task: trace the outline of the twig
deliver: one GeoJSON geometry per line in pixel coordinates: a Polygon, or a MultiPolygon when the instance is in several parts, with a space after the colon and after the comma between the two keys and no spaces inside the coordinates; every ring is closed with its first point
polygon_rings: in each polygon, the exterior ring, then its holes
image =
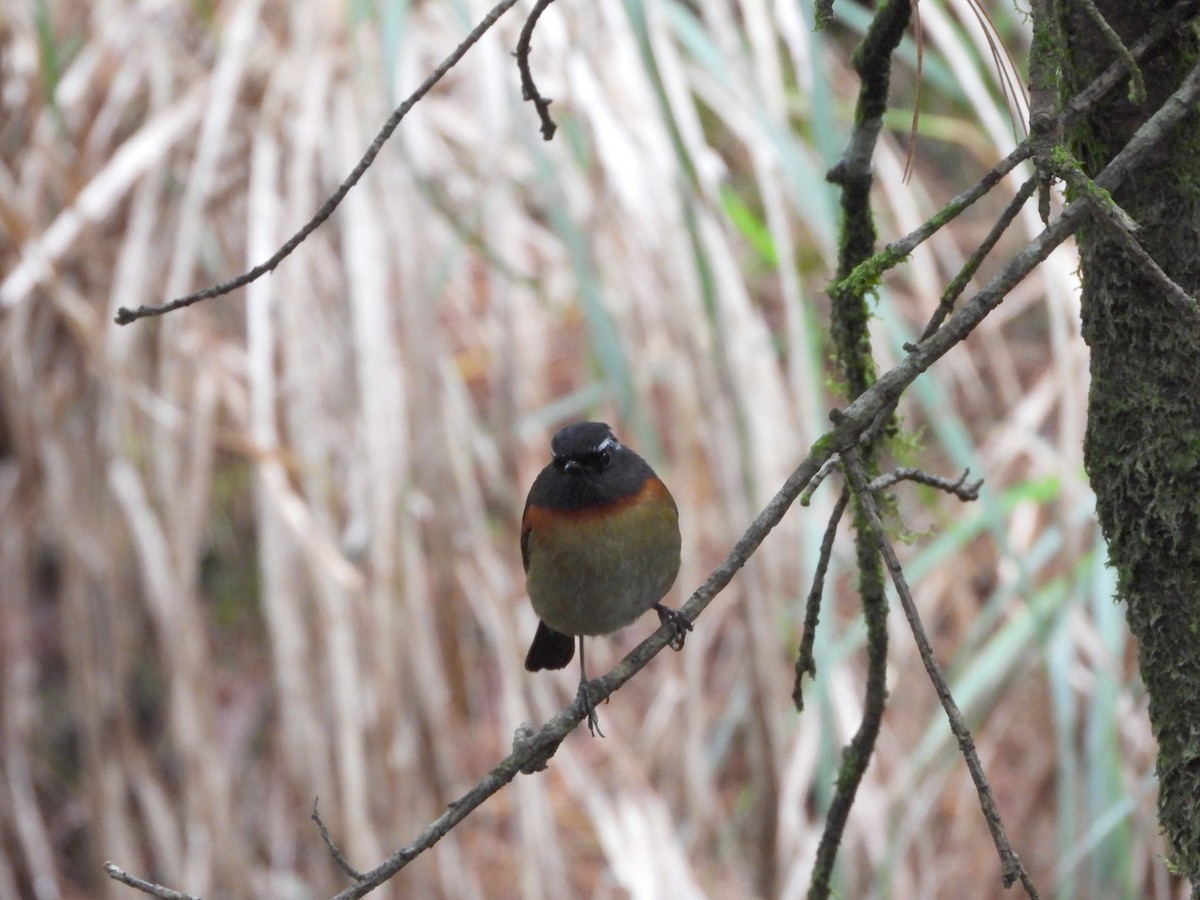
{"type": "Polygon", "coordinates": [[[202,301],[220,296],[247,285],[273,270],[331,215],[372,164],[386,142],[410,110],[441,79],[517,0],[501,0],[455,49],[390,116],[354,169],[312,217],[267,260],[235,278],[157,306],[142,306],[132,310],[122,305],[114,318],[117,324],[126,325],[142,318],[161,315],[202,301]]]}
{"type": "Polygon", "coordinates": [[[831,895],[834,866],[842,837],[862,779],[872,759],[887,702],[886,678],[888,642],[886,586],[878,548],[871,538],[866,524],[863,504],[856,497],[854,517],[855,544],[858,587],[866,630],[866,670],[862,716],[859,726],[842,754],[833,797],[826,813],[825,824],[817,849],[808,895],[809,900],[824,900],[831,895]]]}
{"type": "Polygon", "coordinates": [[[1186,314],[1191,318],[1193,324],[1200,324],[1200,306],[1195,296],[1188,292],[1165,272],[1136,238],[1136,237],[1104,217],[1101,219],[1110,225],[1110,229],[1119,239],[1133,259],[1142,269],[1145,275],[1162,290],[1167,299],[1175,303],[1186,314]]]}
{"type": "Polygon", "coordinates": [[[364,876],[350,865],[339,848],[333,840],[318,812],[318,798],[314,798],[311,819],[317,824],[320,834],[335,862],[346,874],[356,882],[364,881],[364,876]]]}
{"type": "Polygon", "coordinates": [[[945,711],[952,731],[959,745],[976,788],[983,813],[1000,857],[1003,883],[1007,888],[1019,879],[1032,900],[1038,900],[1039,895],[1023,865],[1009,843],[998,811],[968,728],[937,662],[894,549],[887,539],[875,499],[857,452],[854,448],[847,448],[841,455],[847,480],[863,511],[868,532],[882,554],[914,636],[923,663],[945,711]]]}
{"type": "MultiPolygon", "coordinates": [[[[803,690],[803,678],[805,674],[815,680],[817,672],[813,651],[825,579],[838,526],[848,504],[849,494],[844,487],[829,518],[820,548],[816,570],[807,600],[801,642],[795,667],[795,678],[792,699],[798,712],[804,712],[803,690]]],[[[809,488],[818,480],[814,478],[809,488]]]]}
{"type": "Polygon", "coordinates": [[[103,867],[108,875],[114,880],[147,894],[167,900],[201,900],[196,896],[175,890],[150,882],[128,873],[111,862],[105,862],[103,867]]]}
{"type": "Polygon", "coordinates": [[[970,470],[966,469],[956,481],[914,468],[903,467],[895,469],[872,480],[867,487],[873,492],[878,492],[894,485],[903,480],[909,480],[933,487],[951,494],[964,501],[974,501],[978,499],[978,493],[984,479],[968,484],[966,480],[970,470]]]}
{"type": "Polygon", "coordinates": [[[810,504],[811,499],[815,492],[831,473],[837,469],[839,463],[836,457],[830,457],[821,467],[814,476],[799,498],[800,505],[805,508],[810,504]]]}
{"type": "Polygon", "coordinates": [[[534,102],[541,124],[540,132],[546,142],[552,139],[557,127],[549,113],[549,107],[552,100],[541,95],[533,79],[529,59],[531,48],[531,40],[537,21],[553,0],[539,0],[530,13],[520,33],[515,53],[521,81],[523,100],[534,102]]]}
{"type": "Polygon", "coordinates": [[[1195,321],[1200,320],[1200,305],[1194,297],[1166,273],[1133,234],[1141,227],[1114,199],[1109,191],[1103,189],[1087,177],[1078,161],[1064,150],[1059,150],[1054,172],[1071,186],[1079,197],[1091,203],[1097,218],[1122,244],[1150,280],[1160,288],[1168,299],[1176,304],[1195,321]]]}
{"type": "Polygon", "coordinates": [[[1021,187],[1006,207],[987,235],[943,292],[939,305],[932,316],[922,335],[922,340],[930,336],[942,323],[978,269],[1038,186],[1038,176],[1031,176],[1021,187]]]}

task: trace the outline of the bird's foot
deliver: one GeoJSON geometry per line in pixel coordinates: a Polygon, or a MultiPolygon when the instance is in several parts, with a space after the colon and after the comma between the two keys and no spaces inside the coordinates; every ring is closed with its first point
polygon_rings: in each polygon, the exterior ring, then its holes
{"type": "Polygon", "coordinates": [[[693,631],[693,625],[682,612],[670,608],[660,603],[654,606],[662,624],[670,626],[675,631],[669,645],[678,652],[683,649],[687,632],[693,631]]]}
{"type": "Polygon", "coordinates": [[[600,729],[599,719],[595,709],[595,702],[593,698],[594,682],[586,680],[581,680],[579,686],[579,695],[586,711],[586,719],[589,730],[593,737],[599,736],[604,739],[605,735],[600,729]]]}

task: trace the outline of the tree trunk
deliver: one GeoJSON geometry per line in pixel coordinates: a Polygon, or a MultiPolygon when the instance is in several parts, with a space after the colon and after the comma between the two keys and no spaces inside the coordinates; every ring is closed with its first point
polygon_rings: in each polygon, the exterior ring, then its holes
{"type": "MultiPolygon", "coordinates": [[[[1118,571],[1121,597],[1127,601],[1129,626],[1139,642],[1139,665],[1149,693],[1151,725],[1158,740],[1159,814],[1178,872],[1200,886],[1200,314],[1152,280],[1109,227],[1095,221],[1078,234],[1083,277],[1083,334],[1091,349],[1091,381],[1084,461],[1097,497],[1099,519],[1109,545],[1110,562],[1118,571]]],[[[1200,288],[1200,119],[1194,114],[1162,143],[1152,162],[1128,178],[1113,198],[1141,225],[1134,238],[1178,285],[1192,295],[1200,288]]],[[[1160,105],[1200,58],[1200,45],[1191,26],[1183,26],[1141,61],[1147,95],[1141,104],[1130,100],[1129,82],[1113,91],[1067,139],[1089,175],[1099,170],[1160,105]]],[[[1104,35],[1081,1],[1059,2],[1065,95],[1076,92],[1118,56],[1112,39],[1104,35]]],[[[1097,0],[1096,7],[1128,47],[1174,4],[1124,0],[1097,0]]]]}

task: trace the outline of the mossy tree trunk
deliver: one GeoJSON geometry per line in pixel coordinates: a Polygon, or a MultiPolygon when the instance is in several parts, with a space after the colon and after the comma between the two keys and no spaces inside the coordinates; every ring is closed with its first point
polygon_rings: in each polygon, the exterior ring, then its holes
{"type": "MultiPolygon", "coordinates": [[[[1084,336],[1091,349],[1091,381],[1084,461],[1097,496],[1099,517],[1128,610],[1129,626],[1139,642],[1139,663],[1150,697],[1150,718],[1158,741],[1159,813],[1178,871],[1200,887],[1200,316],[1149,277],[1110,228],[1095,221],[1078,234],[1082,263],[1084,336]]],[[[1200,288],[1200,116],[1193,114],[1161,144],[1153,160],[1127,180],[1113,198],[1142,226],[1134,237],[1172,280],[1194,296],[1200,288]]],[[[1129,82],[1113,91],[1067,139],[1089,175],[1099,170],[1159,106],[1200,59],[1196,28],[1184,25],[1141,61],[1147,97],[1141,103],[1130,100],[1129,82]]],[[[1117,57],[1114,40],[1103,33],[1082,0],[1057,0],[1062,49],[1063,94],[1075,93],[1117,57]]],[[[1174,4],[1133,0],[1095,0],[1097,10],[1128,47],[1174,4]]]]}

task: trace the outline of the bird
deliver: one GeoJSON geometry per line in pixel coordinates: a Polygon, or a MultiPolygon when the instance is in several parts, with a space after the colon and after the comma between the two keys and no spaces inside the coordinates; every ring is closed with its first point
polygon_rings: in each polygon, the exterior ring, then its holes
{"type": "Polygon", "coordinates": [[[627,626],[652,608],[676,630],[671,645],[678,650],[692,625],[684,615],[660,602],[676,581],[680,565],[681,540],[676,503],[667,487],[643,458],[617,440],[609,424],[583,420],[558,429],[551,442],[552,461],[543,468],[531,486],[522,517],[520,544],[528,594],[539,623],[525,661],[526,670],[562,669],[572,661],[578,639],[580,662],[580,691],[593,737],[599,730],[584,662],[584,637],[608,634],[627,626]]]}

